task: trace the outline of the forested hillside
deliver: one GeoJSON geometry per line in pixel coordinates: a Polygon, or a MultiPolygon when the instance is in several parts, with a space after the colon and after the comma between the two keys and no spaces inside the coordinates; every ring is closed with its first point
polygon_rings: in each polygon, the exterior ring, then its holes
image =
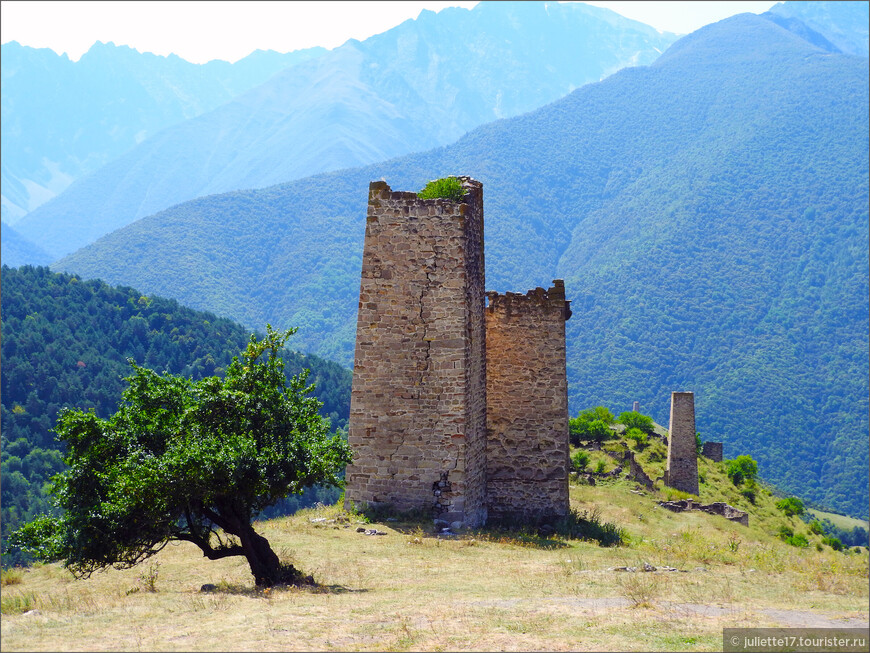
{"type": "Polygon", "coordinates": [[[280,70],[325,52],[322,47],[283,54],[271,51],[257,51],[233,64],[218,60],[196,65],[173,55],[167,57],[138,52],[130,47],[98,42],[76,62],[47,48],[31,48],[13,41],[2,45],[0,76],[2,83],[2,218],[11,224],[66,188],[73,180],[92,172],[161,129],[209,111],[269,79],[280,70]]]}
{"type": "Polygon", "coordinates": [[[699,429],[706,440],[724,440],[726,456],[747,452],[759,461],[763,477],[802,497],[857,516],[867,517],[868,451],[868,72],[867,59],[826,52],[764,17],[744,14],[705,28],[677,42],[655,65],[624,70],[535,112],[482,126],[451,146],[378,164],[268,188],[197,199],[132,224],[58,263],[59,268],[139,286],[251,324],[301,325],[301,347],[348,364],[352,358],[368,181],[384,178],[396,189],[413,190],[444,174],[470,174],[485,184],[487,287],[520,292],[563,276],[575,315],[568,323],[569,392],[572,409],[599,404],[630,406],[634,399],[660,423],[666,423],[671,390],[695,390],[699,429]]]}
{"type": "Polygon", "coordinates": [[[596,82],[621,67],[652,62],[676,37],[603,9],[578,3],[482,2],[473,9],[447,8],[437,14],[430,11],[363,42],[352,40],[322,56],[282,72],[263,85],[210,112],[154,135],[24,218],[15,228],[57,259],[134,220],[197,196],[279,183],[325,171],[374,162],[452,142],[477,125],[537,108],[588,82],[596,82]]]}
{"type": "MultiPolygon", "coordinates": [[[[26,266],[16,269],[2,266],[2,401],[2,539],[22,522],[50,509],[44,492],[48,479],[65,467],[52,430],[60,408],[92,409],[104,419],[117,410],[125,377],[131,373],[127,358],[155,370],[196,378],[222,374],[223,368],[244,349],[251,333],[230,320],[180,306],[176,301],[145,295],[129,287],[111,287],[99,281],[85,281],[76,275],[52,273],[48,268],[26,266]]],[[[321,412],[330,418],[334,427],[347,427],[351,372],[335,363],[289,351],[284,356],[286,373],[294,375],[304,367],[312,370],[308,380],[316,384],[315,394],[324,402],[321,412]]]]}

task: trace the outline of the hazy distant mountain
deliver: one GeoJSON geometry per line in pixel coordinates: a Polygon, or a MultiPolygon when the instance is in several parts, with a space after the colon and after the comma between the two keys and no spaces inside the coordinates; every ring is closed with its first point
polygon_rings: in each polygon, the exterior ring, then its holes
{"type": "Polygon", "coordinates": [[[676,37],[602,9],[577,3],[483,2],[472,10],[449,8],[437,14],[429,11],[365,42],[352,41],[314,60],[287,70],[226,105],[153,136],[23,219],[17,229],[59,257],[123,225],[183,200],[234,189],[260,187],[324,171],[373,162],[450,142],[482,123],[528,111],[560,97],[586,82],[597,81],[621,67],[652,62],[676,37]]]}
{"type": "Polygon", "coordinates": [[[74,180],[93,171],[165,127],[193,117],[229,101],[238,94],[266,81],[280,70],[327,51],[318,47],[286,54],[259,50],[234,64],[216,60],[203,65],[193,64],[173,55],[167,57],[138,52],[130,47],[98,42],[76,63],[48,49],[34,49],[13,41],[2,45],[2,173],[2,217],[11,224],[67,187],[74,180]]]}
{"type": "Polygon", "coordinates": [[[795,1],[781,2],[770,9],[768,13],[781,17],[798,19],[809,28],[822,35],[841,52],[866,57],[870,56],[870,3],[863,1],[845,0],[831,0],[829,1],[795,1]]]}
{"type": "Polygon", "coordinates": [[[23,237],[13,228],[3,220],[0,224],[0,262],[13,268],[27,263],[38,265],[48,265],[52,259],[44,250],[23,237]]]}
{"type": "Polygon", "coordinates": [[[868,59],[824,51],[766,18],[744,13],[678,40],[653,66],[627,69],[534,112],[482,126],[450,146],[362,168],[323,175],[263,189],[198,198],[136,222],[61,261],[57,267],[171,297],[251,324],[299,325],[301,346],[345,363],[352,359],[368,181],[384,178],[396,189],[419,189],[427,180],[450,173],[471,174],[485,184],[487,288],[520,291],[564,277],[574,315],[568,323],[569,388],[572,411],[601,403],[623,411],[635,400],[660,423],[666,423],[670,391],[695,390],[698,428],[706,440],[724,440],[726,457],[748,452],[759,461],[764,476],[794,493],[855,514],[867,516],[868,450],[868,59]]]}

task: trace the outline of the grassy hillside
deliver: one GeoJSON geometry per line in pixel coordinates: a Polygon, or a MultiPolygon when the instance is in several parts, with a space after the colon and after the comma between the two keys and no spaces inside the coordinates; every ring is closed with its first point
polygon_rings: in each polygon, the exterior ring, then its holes
{"type": "Polygon", "coordinates": [[[299,325],[302,347],[346,364],[352,361],[367,183],[384,177],[396,190],[419,189],[430,179],[461,172],[482,180],[485,192],[487,288],[520,292],[562,277],[575,314],[567,324],[569,389],[571,408],[606,403],[627,409],[635,399],[659,422],[665,422],[672,390],[695,391],[698,427],[705,439],[724,441],[727,457],[739,450],[753,455],[770,481],[820,505],[861,517],[868,515],[868,232],[868,59],[829,53],[763,17],[744,14],[707,27],[677,42],[653,66],[627,69],[535,112],[482,126],[451,146],[374,165],[262,189],[197,199],[134,223],[57,263],[58,268],[138,286],[250,324],[299,325]]]}
{"type": "MultiPolygon", "coordinates": [[[[533,531],[475,530],[452,536],[435,536],[429,520],[382,518],[378,520],[326,506],[257,525],[274,547],[317,580],[315,588],[257,591],[244,560],[206,561],[192,545],[171,546],[136,569],[95,574],[89,580],[75,581],[57,564],[45,564],[7,578],[2,597],[3,627],[0,641],[4,650],[124,649],[247,650],[616,650],[721,650],[723,627],[868,627],[868,551],[839,553],[825,546],[801,548],[784,543],[777,534],[782,525],[805,532],[800,519],[784,517],[763,488],[749,509],[749,527],[700,512],[672,513],[655,505],[674,491],[647,491],[622,477],[592,485],[570,484],[571,507],[623,528],[626,544],[610,548],[557,536],[542,537],[533,531]],[[206,582],[217,586],[213,592],[199,591],[206,582]],[[373,536],[358,532],[360,528],[386,533],[373,536]],[[648,563],[657,571],[640,571],[648,563]]],[[[719,465],[701,460],[701,500],[728,499],[739,503],[719,465]]],[[[662,453],[655,440],[643,450],[646,455],[662,453]]],[[[609,446],[626,446],[619,438],[609,446]]]]}

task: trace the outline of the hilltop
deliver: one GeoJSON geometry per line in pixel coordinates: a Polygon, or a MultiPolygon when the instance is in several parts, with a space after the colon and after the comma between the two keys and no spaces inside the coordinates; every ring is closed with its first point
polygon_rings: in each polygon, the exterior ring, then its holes
{"type": "MultiPolygon", "coordinates": [[[[74,581],[58,564],[42,565],[6,578],[16,583],[3,587],[3,650],[63,650],[71,645],[94,650],[183,648],[237,650],[722,650],[722,627],[867,627],[868,591],[868,551],[840,553],[819,542],[800,520],[778,511],[768,490],[761,488],[749,510],[749,527],[700,511],[672,513],[656,505],[674,491],[644,488],[620,475],[592,486],[571,482],[571,506],[592,519],[622,527],[627,543],[615,548],[538,532],[484,529],[437,537],[429,520],[401,516],[348,514],[334,506],[304,510],[292,516],[259,523],[257,529],[320,584],[316,588],[257,591],[244,561],[206,561],[192,545],[171,546],[135,569],[97,574],[85,581],[74,581]],[[786,543],[777,534],[783,525],[805,534],[811,545],[803,549],[786,543]],[[199,591],[206,582],[216,586],[211,592],[199,591]],[[641,571],[646,563],[657,570],[641,571]]],[[[725,498],[738,502],[720,465],[701,459],[702,500],[725,498]]],[[[661,453],[661,443],[653,437],[638,458],[653,458],[661,453]]],[[[632,442],[616,434],[604,447],[637,449],[632,442]]]]}

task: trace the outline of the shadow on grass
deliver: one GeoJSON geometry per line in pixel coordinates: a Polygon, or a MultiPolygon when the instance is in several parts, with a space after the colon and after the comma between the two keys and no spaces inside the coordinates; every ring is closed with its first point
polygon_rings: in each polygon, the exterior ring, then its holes
{"type": "Polygon", "coordinates": [[[432,514],[425,510],[397,511],[385,506],[368,507],[359,513],[370,523],[383,524],[400,533],[419,538],[433,538],[466,541],[473,540],[486,541],[548,550],[568,547],[566,540],[576,540],[593,541],[605,547],[622,545],[626,540],[625,530],[609,522],[602,522],[597,509],[590,513],[573,509],[561,517],[524,518],[491,520],[487,526],[455,533],[434,527],[432,514]]]}
{"type": "Polygon", "coordinates": [[[299,585],[277,585],[266,588],[222,581],[216,585],[208,584],[202,586],[199,593],[208,594],[221,594],[246,596],[252,598],[270,599],[279,594],[294,592],[303,592],[313,594],[334,594],[361,593],[368,592],[368,589],[354,589],[339,585],[325,585],[316,583],[299,585]]]}

